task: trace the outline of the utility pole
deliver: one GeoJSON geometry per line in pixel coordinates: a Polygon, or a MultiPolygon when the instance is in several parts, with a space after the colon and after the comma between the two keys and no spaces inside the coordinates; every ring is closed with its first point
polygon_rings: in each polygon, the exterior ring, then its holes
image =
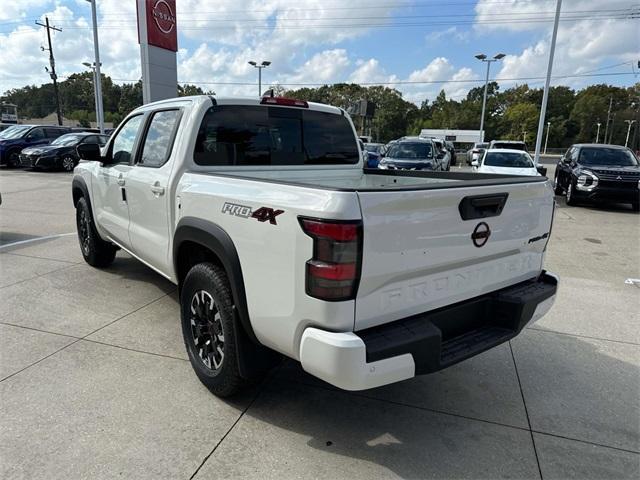
{"type": "Polygon", "coordinates": [[[604,143],[607,143],[607,138],[611,113],[612,105],[612,101],[613,99],[611,95],[610,98],[610,102],[608,111],[607,115],[607,119],[605,128],[604,139],[604,143]]]}
{"type": "Polygon", "coordinates": [[[46,28],[47,34],[48,44],[48,48],[41,47],[43,51],[48,49],[49,52],[49,60],[51,71],[44,69],[48,71],[53,82],[55,98],[56,102],[56,108],[58,125],[62,126],[62,117],[61,113],[59,95],[57,83],[57,76],[55,70],[55,61],[52,47],[50,31],[53,30],[61,32],[62,30],[58,28],[50,26],[49,23],[48,17],[45,17],[45,25],[37,21],[35,23],[40,26],[46,28]]]}
{"type": "Polygon", "coordinates": [[[613,140],[614,128],[616,114],[615,111],[612,115],[611,122],[611,127],[610,131],[608,144],[613,144],[613,140]]]}

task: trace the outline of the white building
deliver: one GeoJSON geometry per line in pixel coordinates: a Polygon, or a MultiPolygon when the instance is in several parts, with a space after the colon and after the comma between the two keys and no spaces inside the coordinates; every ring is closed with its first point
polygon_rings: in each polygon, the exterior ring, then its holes
{"type": "Polygon", "coordinates": [[[422,129],[419,136],[424,138],[433,137],[441,138],[453,142],[456,146],[460,146],[463,144],[472,144],[481,141],[480,130],[465,130],[443,129],[422,129]]]}

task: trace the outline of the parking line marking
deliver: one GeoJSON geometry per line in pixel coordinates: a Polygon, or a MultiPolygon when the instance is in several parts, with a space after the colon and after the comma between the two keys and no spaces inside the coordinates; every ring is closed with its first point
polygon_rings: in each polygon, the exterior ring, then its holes
{"type": "Polygon", "coordinates": [[[75,232],[71,232],[69,233],[59,234],[40,237],[14,242],[0,246],[0,251],[6,248],[14,247],[15,246],[34,242],[46,240],[56,238],[68,236],[77,234],[75,232]]]}

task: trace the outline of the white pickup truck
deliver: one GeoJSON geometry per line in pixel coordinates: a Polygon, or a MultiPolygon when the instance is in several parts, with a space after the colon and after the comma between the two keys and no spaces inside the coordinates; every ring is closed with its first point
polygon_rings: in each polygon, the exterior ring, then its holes
{"type": "Polygon", "coordinates": [[[299,361],[307,372],[341,388],[351,390],[368,389],[442,369],[512,339],[528,324],[548,312],[554,300],[559,279],[542,268],[552,224],[555,197],[547,178],[444,172],[364,170],[356,134],[349,116],[340,108],[283,98],[233,99],[193,96],[147,104],[130,113],[103,148],[88,144],[77,148],[83,161],[76,167],[72,185],[80,245],[86,262],[98,268],[110,265],[119,247],[179,286],[183,336],[190,361],[198,377],[215,395],[226,396],[273,366],[283,355],[299,361]]]}

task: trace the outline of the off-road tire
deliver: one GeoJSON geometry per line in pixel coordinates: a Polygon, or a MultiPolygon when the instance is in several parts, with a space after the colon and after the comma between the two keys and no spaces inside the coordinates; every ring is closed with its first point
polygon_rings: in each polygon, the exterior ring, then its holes
{"type": "Polygon", "coordinates": [[[91,211],[85,198],[81,197],[78,201],[76,207],[76,222],[80,246],[83,257],[86,262],[93,267],[102,268],[109,266],[114,260],[117,249],[114,245],[101,239],[95,228],[94,222],[92,216],[91,211]]]}
{"type": "Polygon", "coordinates": [[[224,269],[211,263],[199,263],[192,267],[187,274],[182,286],[180,300],[183,338],[191,365],[201,382],[217,397],[228,397],[236,393],[245,383],[239,372],[239,361],[236,346],[235,324],[233,308],[233,297],[227,276],[224,269]],[[216,366],[211,350],[219,348],[223,353],[220,363],[216,366]],[[202,302],[205,307],[202,311],[197,310],[202,302]],[[205,338],[210,338],[209,343],[201,341],[205,338]],[[222,332],[222,346],[218,341],[222,332]],[[203,357],[208,358],[208,366],[203,357]],[[208,322],[209,326],[202,327],[208,322]],[[207,347],[210,352],[207,356],[207,347]]]}

